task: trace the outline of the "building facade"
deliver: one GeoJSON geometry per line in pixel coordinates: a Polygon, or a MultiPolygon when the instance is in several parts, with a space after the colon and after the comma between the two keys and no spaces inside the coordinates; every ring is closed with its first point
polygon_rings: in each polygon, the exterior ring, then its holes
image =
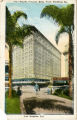
{"type": "Polygon", "coordinates": [[[61,77],[61,54],[59,50],[49,41],[48,40],[46,37],[35,28],[35,32],[34,30],[32,30],[32,34],[28,36],[27,35],[24,39],[23,46],[23,48],[18,47],[14,47],[13,54],[13,74],[12,78],[14,83],[19,81],[25,83],[28,81],[30,82],[31,81],[37,81],[44,82],[48,81],[52,82],[54,76],[55,77],[61,77]]]}

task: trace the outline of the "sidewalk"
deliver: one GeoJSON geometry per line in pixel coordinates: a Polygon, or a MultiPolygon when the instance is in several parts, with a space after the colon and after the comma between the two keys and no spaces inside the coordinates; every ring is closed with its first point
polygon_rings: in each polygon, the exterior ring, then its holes
{"type": "MultiPolygon", "coordinates": [[[[23,102],[23,100],[27,100],[26,99],[34,97],[40,99],[38,98],[42,99],[46,99],[57,100],[56,104],[59,105],[60,105],[72,108],[72,100],[70,100],[56,96],[52,95],[48,95],[47,92],[46,94],[47,88],[41,88],[39,92],[38,91],[38,95],[36,95],[34,88],[31,86],[24,86],[26,87],[22,87],[22,94],[20,98],[20,104],[21,112],[22,114],[26,114],[25,108],[23,102]]],[[[60,113],[61,115],[61,113],[65,114],[65,112],[63,112],[55,110],[56,111],[52,110],[45,110],[41,108],[35,108],[36,113],[39,114],[40,114],[40,112],[44,113],[45,114],[55,114],[60,113]]]]}

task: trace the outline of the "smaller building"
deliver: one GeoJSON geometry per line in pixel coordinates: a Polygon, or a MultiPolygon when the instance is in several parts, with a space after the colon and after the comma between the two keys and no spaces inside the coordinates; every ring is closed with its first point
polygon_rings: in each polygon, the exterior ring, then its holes
{"type": "Polygon", "coordinates": [[[56,86],[68,85],[69,81],[69,78],[67,77],[54,77],[53,80],[53,85],[56,86]]]}

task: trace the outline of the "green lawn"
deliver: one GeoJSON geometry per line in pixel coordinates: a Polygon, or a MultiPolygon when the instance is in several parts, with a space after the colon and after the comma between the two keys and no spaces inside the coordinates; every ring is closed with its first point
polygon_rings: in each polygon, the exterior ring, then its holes
{"type": "Polygon", "coordinates": [[[7,94],[6,99],[6,113],[9,114],[20,114],[21,113],[20,106],[20,98],[17,96],[14,97],[14,96],[10,98],[9,98],[7,94]]]}
{"type": "Polygon", "coordinates": [[[63,94],[64,95],[59,95],[59,97],[67,98],[68,99],[72,100],[72,97],[68,96],[63,94]]]}

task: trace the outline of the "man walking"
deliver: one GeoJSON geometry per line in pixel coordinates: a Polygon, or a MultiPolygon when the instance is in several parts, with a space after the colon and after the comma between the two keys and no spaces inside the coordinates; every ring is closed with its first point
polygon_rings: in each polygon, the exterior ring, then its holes
{"type": "Polygon", "coordinates": [[[36,95],[38,94],[39,86],[36,82],[34,89],[35,87],[36,95]]]}

